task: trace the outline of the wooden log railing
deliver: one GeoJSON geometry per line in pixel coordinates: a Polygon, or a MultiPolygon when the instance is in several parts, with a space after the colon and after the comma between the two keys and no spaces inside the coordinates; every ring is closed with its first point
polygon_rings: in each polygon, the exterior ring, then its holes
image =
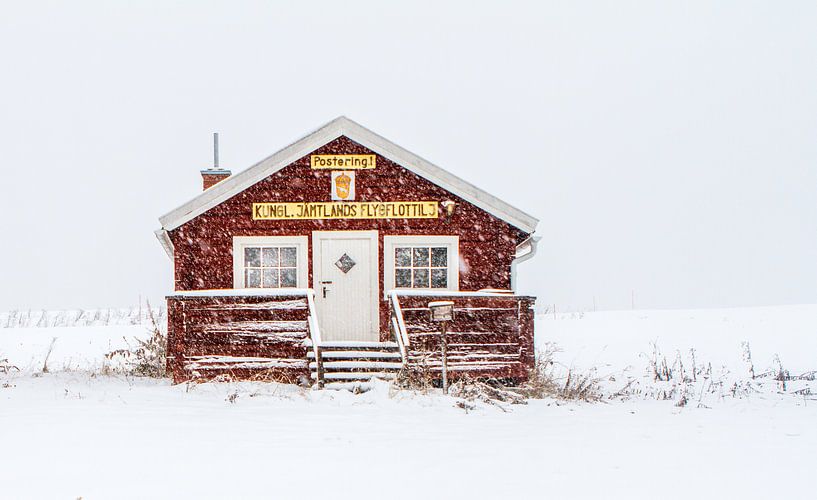
{"type": "Polygon", "coordinates": [[[309,368],[306,354],[311,338],[320,338],[308,289],[247,289],[243,290],[210,290],[179,292],[167,297],[168,311],[168,370],[176,383],[194,379],[211,379],[221,377],[236,379],[256,378],[294,383],[309,378],[309,368]]]}
{"type": "Polygon", "coordinates": [[[307,300],[309,312],[308,320],[309,324],[310,337],[316,365],[316,384],[318,388],[323,388],[324,384],[324,370],[322,354],[322,342],[320,330],[318,322],[318,317],[314,299],[314,290],[310,289],[307,293],[307,300]]]}
{"type": "MultiPolygon", "coordinates": [[[[312,348],[317,366],[317,379],[319,387],[324,381],[322,339],[315,309],[314,292],[308,289],[280,289],[276,290],[222,290],[179,292],[168,297],[168,369],[176,383],[196,379],[257,377],[285,382],[309,380],[310,373],[306,350],[312,348]]],[[[447,341],[450,349],[448,359],[451,378],[463,377],[524,379],[534,364],[533,331],[533,298],[501,293],[434,291],[397,291],[389,293],[389,327],[398,345],[404,365],[423,365],[433,374],[441,370],[438,326],[429,320],[428,301],[449,300],[454,302],[455,318],[449,326],[447,341]]]]}
{"type": "Polygon", "coordinates": [[[419,291],[390,291],[391,326],[396,339],[404,338],[407,365],[422,366],[435,376],[441,375],[442,360],[440,353],[439,325],[431,321],[428,306],[429,301],[446,300],[454,302],[454,319],[450,324],[446,335],[449,378],[492,378],[513,379],[519,381],[527,379],[529,370],[534,367],[533,324],[533,310],[534,298],[507,293],[485,292],[419,291]]]}
{"type": "Polygon", "coordinates": [[[404,368],[408,362],[408,354],[410,347],[410,341],[407,332],[399,299],[397,292],[393,291],[388,294],[390,309],[390,327],[392,335],[398,345],[404,368]]]}

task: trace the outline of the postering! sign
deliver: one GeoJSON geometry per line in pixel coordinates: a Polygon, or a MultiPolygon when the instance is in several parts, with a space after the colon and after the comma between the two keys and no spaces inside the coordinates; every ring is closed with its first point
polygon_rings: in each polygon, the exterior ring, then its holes
{"type": "Polygon", "coordinates": [[[361,170],[374,169],[376,166],[376,155],[372,154],[327,154],[323,155],[310,155],[310,165],[312,169],[334,169],[361,170]]]}

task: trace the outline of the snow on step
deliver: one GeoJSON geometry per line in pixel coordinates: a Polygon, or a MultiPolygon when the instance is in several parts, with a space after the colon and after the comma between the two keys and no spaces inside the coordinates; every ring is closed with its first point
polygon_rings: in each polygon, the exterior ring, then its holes
{"type": "Polygon", "coordinates": [[[321,348],[368,348],[391,349],[399,348],[396,342],[381,342],[359,341],[335,341],[325,342],[325,341],[320,344],[321,348]]]}
{"type": "MultiPolygon", "coordinates": [[[[342,369],[388,370],[390,369],[399,370],[402,366],[402,362],[388,362],[366,361],[330,361],[322,363],[325,370],[342,369]]],[[[310,362],[309,365],[310,369],[317,369],[317,362],[310,362]]]]}
{"type": "MultiPolygon", "coordinates": [[[[371,380],[369,379],[377,378],[386,380],[395,378],[395,374],[388,372],[333,372],[329,373],[324,373],[324,380],[371,380]]],[[[311,376],[315,380],[317,378],[317,374],[312,371],[311,376]]]]}
{"type": "Polygon", "coordinates": [[[353,392],[367,392],[373,388],[373,384],[366,382],[328,382],[323,385],[323,389],[332,390],[347,390],[353,392]]]}
{"type": "MultiPolygon", "coordinates": [[[[366,351],[365,351],[322,351],[322,358],[327,359],[355,359],[359,358],[382,359],[402,359],[399,352],[366,351]]],[[[311,359],[314,358],[314,351],[307,351],[307,357],[311,359]]]]}

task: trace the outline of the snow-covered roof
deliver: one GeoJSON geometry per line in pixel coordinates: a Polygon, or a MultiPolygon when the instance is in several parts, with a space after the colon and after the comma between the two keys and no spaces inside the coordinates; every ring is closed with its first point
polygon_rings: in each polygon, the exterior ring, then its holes
{"type": "Polygon", "coordinates": [[[532,233],[538,223],[537,219],[382,137],[342,115],[313,132],[243,171],[224,180],[167,214],[159,218],[163,228],[156,233],[162,239],[160,234],[178,227],[278,171],[322,146],[342,136],[346,137],[411,171],[514,226],[528,233],[532,233]]]}

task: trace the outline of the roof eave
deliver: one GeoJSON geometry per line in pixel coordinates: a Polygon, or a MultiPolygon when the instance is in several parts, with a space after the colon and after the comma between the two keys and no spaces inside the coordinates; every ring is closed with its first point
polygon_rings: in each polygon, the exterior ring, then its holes
{"type": "Polygon", "coordinates": [[[159,219],[163,230],[173,230],[233,196],[338,137],[345,136],[445,189],[527,233],[533,233],[538,223],[537,219],[390,141],[349,119],[341,116],[245,170],[222,181],[159,219]]]}
{"type": "Polygon", "coordinates": [[[174,247],[172,241],[169,236],[168,231],[162,228],[154,231],[154,233],[168,256],[172,261],[174,257],[174,247]]]}

